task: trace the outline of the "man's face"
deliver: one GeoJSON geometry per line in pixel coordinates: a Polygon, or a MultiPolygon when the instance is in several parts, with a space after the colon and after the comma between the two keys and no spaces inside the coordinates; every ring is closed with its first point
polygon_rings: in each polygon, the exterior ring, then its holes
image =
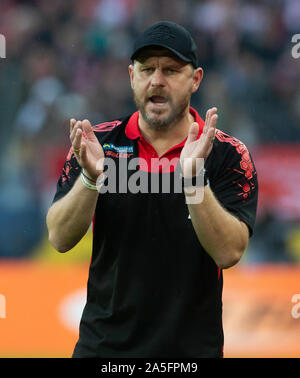
{"type": "Polygon", "coordinates": [[[150,127],[159,130],[168,129],[174,124],[184,117],[189,108],[191,94],[197,90],[202,77],[202,72],[201,68],[195,69],[189,64],[179,59],[174,55],[165,49],[154,50],[150,49],[143,56],[134,62],[134,65],[129,66],[130,79],[136,105],[144,119],[150,127]]]}

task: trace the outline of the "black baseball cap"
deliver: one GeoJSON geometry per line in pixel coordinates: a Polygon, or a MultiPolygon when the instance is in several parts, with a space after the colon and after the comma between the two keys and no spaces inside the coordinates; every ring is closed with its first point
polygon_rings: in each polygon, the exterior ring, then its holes
{"type": "Polygon", "coordinates": [[[198,60],[197,47],[190,33],[182,26],[173,22],[167,21],[161,21],[152,25],[143,32],[137,39],[134,44],[133,51],[131,58],[132,61],[136,59],[140,51],[144,48],[152,46],[158,46],[166,48],[172,52],[182,60],[192,64],[194,68],[198,68],[198,60]]]}

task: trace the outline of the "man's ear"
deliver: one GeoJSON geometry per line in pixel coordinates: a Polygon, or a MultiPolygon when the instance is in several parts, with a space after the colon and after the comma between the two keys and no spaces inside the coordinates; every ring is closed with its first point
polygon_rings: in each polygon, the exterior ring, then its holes
{"type": "Polygon", "coordinates": [[[131,87],[133,90],[133,83],[134,69],[134,65],[132,64],[130,64],[128,68],[128,70],[130,78],[131,87]]]}
{"type": "Polygon", "coordinates": [[[200,67],[198,67],[198,68],[194,70],[193,79],[193,84],[192,93],[196,92],[198,89],[202,80],[204,73],[203,69],[200,67]]]}

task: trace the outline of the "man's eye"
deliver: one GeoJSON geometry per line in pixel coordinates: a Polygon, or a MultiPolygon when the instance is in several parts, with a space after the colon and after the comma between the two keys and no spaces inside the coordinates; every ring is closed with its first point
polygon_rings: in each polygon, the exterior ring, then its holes
{"type": "Polygon", "coordinates": [[[166,71],[169,73],[173,73],[178,72],[173,68],[168,68],[166,71]]]}
{"type": "Polygon", "coordinates": [[[151,72],[153,69],[149,67],[147,68],[148,67],[144,68],[141,70],[144,72],[151,72]]]}

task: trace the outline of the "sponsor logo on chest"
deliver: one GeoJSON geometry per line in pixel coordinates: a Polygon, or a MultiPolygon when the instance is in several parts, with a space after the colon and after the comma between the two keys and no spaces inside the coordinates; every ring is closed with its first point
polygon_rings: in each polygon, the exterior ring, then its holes
{"type": "Polygon", "coordinates": [[[102,146],[106,156],[109,156],[119,158],[127,158],[133,155],[133,146],[117,146],[112,143],[106,143],[102,146]]]}

